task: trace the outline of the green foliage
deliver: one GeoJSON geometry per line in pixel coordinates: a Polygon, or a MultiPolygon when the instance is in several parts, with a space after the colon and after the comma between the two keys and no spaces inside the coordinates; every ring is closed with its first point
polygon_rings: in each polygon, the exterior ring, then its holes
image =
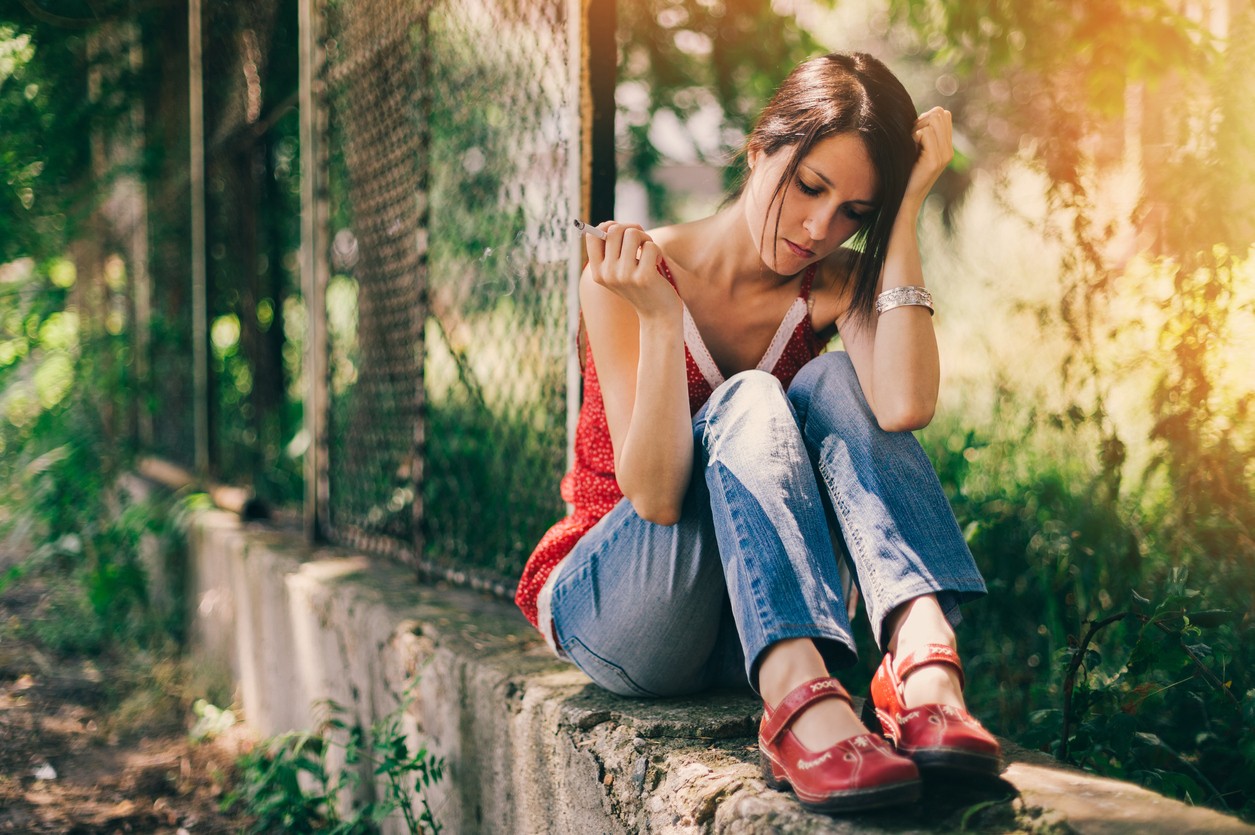
{"type": "MultiPolygon", "coordinates": [[[[821,51],[819,44],[791,15],[781,14],[769,0],[733,0],[714,2],[699,0],[652,0],[619,5],[621,43],[619,73],[620,88],[634,91],[620,98],[618,121],[627,128],[619,143],[626,146],[628,169],[645,185],[655,217],[671,217],[670,195],[654,176],[664,157],[649,137],[649,127],[662,114],[684,125],[699,112],[714,107],[719,111],[717,141],[712,147],[694,142],[693,159],[723,167],[733,160],[756,115],[784,76],[800,61],[821,51]]],[[[725,183],[730,186],[741,177],[740,161],[725,171],[725,183]]],[[[697,131],[684,130],[696,140],[697,131]]]]}
{"type": "MultiPolygon", "coordinates": [[[[0,156],[0,265],[25,255],[40,258],[62,251],[82,230],[109,182],[125,170],[93,171],[91,140],[93,126],[115,125],[128,117],[136,81],[127,61],[82,27],[82,19],[67,21],[58,16],[30,14],[33,4],[5,3],[0,10],[0,156]],[[89,94],[88,76],[96,76],[96,93],[89,94]]],[[[94,20],[103,24],[105,15],[94,20]]]]}
{"type": "Polygon", "coordinates": [[[1232,86],[1255,66],[1255,9],[1235,6],[1225,32],[1213,32],[1162,0],[1002,2],[980,6],[949,0],[920,4],[894,0],[892,9],[938,66],[958,75],[967,95],[957,103],[956,128],[977,143],[984,166],[1020,152],[1048,177],[1043,236],[1062,251],[1056,308],[1049,311],[1071,346],[1057,374],[1067,402],[1052,415],[1011,410],[989,433],[938,428],[931,449],[993,593],[964,632],[984,681],[971,695],[1013,735],[1032,717],[1028,740],[1097,771],[1137,780],[1171,794],[1255,817],[1251,775],[1251,631],[1255,578],[1255,476],[1248,463],[1255,448],[1254,393],[1233,365],[1251,309],[1246,285],[1255,230],[1255,170],[1247,158],[1255,120],[1232,86]],[[1128,217],[1114,214],[1105,176],[1131,162],[1139,173],[1138,202],[1128,217]],[[1114,406],[1133,375],[1154,383],[1140,394],[1141,415],[1114,406]],[[1155,329],[1139,357],[1122,363],[1112,359],[1119,345],[1143,328],[1155,329]],[[1138,293],[1158,303],[1150,318],[1128,300],[1138,293]],[[1131,590],[1161,589],[1153,604],[1131,590]],[[1163,287],[1139,279],[1144,273],[1169,279],[1163,287]],[[1185,587],[1186,568],[1197,586],[1185,587]]]}
{"type": "Polygon", "coordinates": [[[224,801],[228,809],[240,804],[256,819],[251,833],[287,832],[294,833],[326,832],[341,835],[365,835],[379,831],[381,823],[399,811],[410,833],[439,833],[442,828],[427,802],[426,791],[444,777],[444,761],[421,746],[412,750],[402,720],[413,698],[411,693],[390,713],[365,730],[344,720],[345,708],[330,700],[321,703],[328,715],[316,731],[294,731],[269,738],[239,760],[240,786],[224,801]],[[377,786],[382,779],[386,791],[382,799],[361,800],[359,790],[366,772],[377,786]],[[344,798],[353,798],[347,812],[342,809],[344,798]],[[418,800],[422,812],[414,813],[413,798],[418,800]],[[333,752],[339,755],[340,766],[333,765],[333,752]]]}
{"type": "Polygon", "coordinates": [[[1199,590],[1186,587],[1186,571],[1174,569],[1157,602],[1133,593],[1132,608],[1089,623],[1083,637],[1058,650],[1055,661],[1066,669],[1062,707],[1034,713],[1030,737],[1062,758],[1106,775],[1133,779],[1177,798],[1250,814],[1255,794],[1255,727],[1249,720],[1255,713],[1255,691],[1234,693],[1234,676],[1248,676],[1252,660],[1250,614],[1206,607],[1199,590]]]}
{"type": "Polygon", "coordinates": [[[1156,450],[1146,473],[1162,485],[1154,513],[1170,524],[1156,543],[1166,553],[1178,555],[1179,564],[1195,568],[1195,577],[1205,572],[1221,606],[1246,606],[1255,596],[1255,487],[1249,462],[1255,457],[1255,390],[1249,386],[1234,392],[1223,391],[1226,356],[1217,348],[1234,343],[1231,326],[1244,300],[1239,292],[1255,273],[1250,259],[1243,267],[1220,245],[1173,270],[1173,294],[1165,304],[1167,315],[1159,343],[1172,360],[1160,372],[1152,395],[1151,411],[1155,419],[1149,434],[1156,450]]]}
{"type": "MultiPolygon", "coordinates": [[[[111,204],[120,202],[113,186],[125,177],[146,179],[147,270],[161,288],[153,296],[149,334],[140,343],[147,349],[148,379],[128,379],[136,403],[156,411],[156,392],[164,396],[165,425],[155,428],[165,454],[190,464],[189,430],[169,429],[169,423],[191,423],[189,258],[186,207],[186,117],[170,90],[169,65],[187,67],[183,49],[168,33],[172,24],[186,26],[186,10],[163,4],[135,4],[121,0],[62,3],[54,15],[37,3],[4,3],[0,18],[0,266],[25,257],[42,263],[83,245],[104,255],[127,249],[128,223],[111,204]]],[[[300,373],[284,351],[284,302],[294,294],[300,211],[297,157],[295,4],[286,0],[265,8],[282,9],[270,26],[248,17],[249,35],[271,34],[260,78],[268,110],[258,117],[269,129],[261,134],[252,123],[221,131],[208,144],[208,276],[210,317],[235,317],[238,337],[213,355],[216,477],[250,485],[262,499],[280,504],[301,496],[301,465],[286,448],[299,429],[301,400],[284,398],[285,376],[300,373]]],[[[239,28],[239,10],[212,3],[206,9],[210,59],[206,85],[208,114],[213,119],[222,98],[237,94],[238,72],[215,76],[216,60],[235,60],[242,32],[224,36],[218,28],[226,18],[239,28]]],[[[94,302],[95,286],[79,289],[79,315],[101,319],[130,315],[134,298],[118,298],[111,311],[94,302]]],[[[84,272],[95,270],[92,251],[74,255],[84,272]]],[[[0,281],[0,311],[8,289],[0,281]]],[[[7,353],[0,344],[0,366],[7,353]]]]}
{"type": "Polygon", "coordinates": [[[1074,441],[1099,438],[1100,429],[1080,415],[1061,424],[1050,417],[1026,419],[1004,404],[1011,414],[995,417],[992,430],[978,431],[965,424],[932,426],[922,436],[990,589],[990,596],[968,610],[960,637],[968,669],[968,702],[998,732],[1102,774],[1135,780],[1170,795],[1255,818],[1253,687],[1255,621],[1249,572],[1199,571],[1197,583],[1186,585],[1187,571],[1156,547],[1196,531],[1174,514],[1144,512],[1135,496],[1113,492],[1097,454],[1085,461],[1086,445],[1074,441]],[[1071,452],[1060,454],[1044,442],[1052,433],[1075,444],[1071,452]],[[1148,599],[1135,589],[1160,589],[1148,599]]]}
{"type": "Polygon", "coordinates": [[[1,510],[12,520],[24,521],[23,538],[32,548],[15,574],[33,571],[60,577],[52,593],[47,617],[31,626],[43,644],[59,652],[96,653],[117,645],[161,643],[182,634],[182,619],[176,608],[160,612],[150,605],[147,574],[140,555],[145,539],[150,541],[158,559],[165,561],[169,553],[182,547],[181,533],[173,526],[170,502],[161,500],[136,501],[116,485],[117,470],[110,470],[93,448],[101,439],[82,436],[64,441],[27,467],[1,510]]]}
{"type": "MultiPolygon", "coordinates": [[[[539,369],[519,368],[514,380],[523,380],[529,392],[525,399],[512,397],[510,392],[483,390],[471,362],[474,358],[444,327],[429,327],[425,381],[428,387],[426,448],[428,469],[422,484],[422,504],[431,509],[458,508],[459,512],[430,512],[423,519],[423,533],[429,557],[455,566],[485,568],[505,576],[513,574],[549,526],[564,513],[557,490],[536,490],[563,469],[566,450],[560,428],[565,406],[561,366],[549,363],[539,369]]],[[[499,301],[495,318],[484,320],[484,330],[496,332],[512,327],[518,328],[520,341],[536,338],[516,322],[520,312],[510,301],[499,301]]]]}
{"type": "Polygon", "coordinates": [[[72,582],[55,586],[50,593],[47,607],[42,617],[25,626],[42,647],[63,655],[97,655],[108,645],[111,636],[105,623],[96,616],[83,583],[72,582]]]}
{"type": "MultiPolygon", "coordinates": [[[[301,429],[302,397],[289,397],[288,382],[299,377],[302,343],[287,344],[301,332],[288,329],[286,318],[299,294],[300,201],[299,120],[295,105],[298,85],[297,4],[291,0],[257,4],[206,4],[204,12],[207,61],[205,74],[207,291],[210,322],[212,461],[214,478],[251,488],[257,498],[272,505],[295,504],[303,494],[302,459],[288,448],[301,429]],[[242,73],[256,72],[256,123],[251,123],[240,109],[242,73]],[[255,43],[261,60],[250,57],[248,43],[255,43]]],[[[182,248],[177,273],[186,270],[194,253],[182,248]]],[[[147,30],[160,37],[160,23],[147,30]]]]}
{"type": "MultiPolygon", "coordinates": [[[[1059,683],[1042,674],[1074,623],[1088,616],[1115,590],[1129,587],[1139,567],[1136,541],[1082,463],[1058,459],[1041,441],[1066,430],[1051,427],[1050,416],[1025,416],[1000,400],[1007,415],[995,415],[993,426],[1007,427],[1005,433],[986,434],[968,425],[964,417],[951,418],[958,426],[935,423],[922,437],[990,591],[989,598],[971,609],[961,636],[966,643],[974,701],[983,703],[981,712],[999,733],[1013,735],[1024,726],[1030,706],[1053,700],[1059,683]]],[[[1066,431],[1085,436],[1085,427],[1069,425],[1066,431]]]]}
{"type": "Polygon", "coordinates": [[[1065,74],[1085,82],[1080,106],[1096,114],[1119,112],[1123,104],[1123,83],[1128,80],[1159,79],[1196,58],[1203,32],[1197,24],[1178,11],[1178,5],[1164,0],[1050,0],[1033,4],[1008,0],[977,5],[956,0],[936,0],[926,3],[890,0],[891,12],[932,45],[935,59],[969,75],[979,72],[1028,71],[1065,74]],[[1057,48],[1064,43],[1071,47],[1068,61],[1061,61],[1057,48]]]}
{"type": "Polygon", "coordinates": [[[530,265],[524,207],[502,197],[510,190],[521,188],[529,173],[525,156],[518,152],[519,132],[531,128],[516,96],[523,94],[525,82],[544,75],[544,59],[553,49],[541,39],[549,34],[524,26],[513,26],[499,18],[473,19],[458,8],[436,6],[427,24],[425,66],[430,73],[429,94],[423,99],[430,131],[428,178],[431,192],[429,277],[434,295],[453,298],[455,310],[472,312],[483,304],[491,304],[498,295],[513,293],[513,282],[526,281],[530,265]],[[496,261],[514,256],[523,261],[513,275],[487,276],[496,261]],[[458,95],[461,90],[485,91],[482,95],[458,95]],[[492,38],[494,49],[483,49],[484,38],[492,38]]]}
{"type": "Polygon", "coordinates": [[[180,535],[171,522],[169,501],[136,501],[118,482],[133,460],[130,444],[119,440],[118,425],[129,407],[125,396],[130,385],[126,335],[104,332],[81,320],[70,300],[75,281],[72,264],[56,258],[38,265],[28,259],[8,266],[7,304],[0,316],[0,344],[6,348],[0,362],[0,458],[0,537],[28,555],[6,575],[11,580],[28,571],[52,572],[62,580],[52,592],[50,617],[34,625],[36,637],[55,650],[67,652],[98,652],[119,644],[160,642],[182,633],[182,620],[174,609],[158,613],[150,604],[140,541],[150,538],[162,559],[181,546],[180,535]]]}
{"type": "Polygon", "coordinates": [[[79,94],[80,103],[54,99],[65,87],[56,82],[70,82],[65,71],[75,62],[67,60],[77,44],[47,31],[33,32],[5,20],[7,14],[0,16],[0,123],[5,127],[0,133],[0,246],[0,264],[21,256],[46,251],[48,241],[64,242],[71,200],[60,203],[61,190],[79,177],[85,162],[81,132],[72,129],[82,125],[81,84],[65,84],[79,94]],[[45,49],[45,36],[59,42],[60,49],[45,49]]]}

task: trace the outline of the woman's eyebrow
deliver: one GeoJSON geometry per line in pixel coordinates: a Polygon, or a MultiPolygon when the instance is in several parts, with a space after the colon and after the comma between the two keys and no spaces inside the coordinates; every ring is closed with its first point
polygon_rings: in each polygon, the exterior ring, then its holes
{"type": "MultiPolygon", "coordinates": [[[[830,187],[835,187],[831,180],[822,173],[805,163],[801,163],[801,167],[813,174],[830,187]]],[[[845,202],[849,203],[862,204],[874,208],[876,205],[874,201],[870,200],[854,199],[845,202]]]]}

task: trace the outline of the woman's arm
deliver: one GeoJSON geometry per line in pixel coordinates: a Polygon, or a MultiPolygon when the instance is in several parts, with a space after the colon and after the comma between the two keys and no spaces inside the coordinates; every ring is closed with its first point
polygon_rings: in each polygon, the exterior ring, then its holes
{"type": "MultiPolygon", "coordinates": [[[[909,431],[924,427],[931,421],[936,405],[940,373],[936,340],[929,309],[919,305],[896,307],[862,322],[847,313],[839,322],[839,329],[866,397],[880,426],[887,431],[909,431]]],[[[900,286],[924,286],[916,229],[917,217],[927,194],[953,155],[950,112],[936,107],[918,120],[915,135],[921,149],[892,230],[878,293],[900,286]]]]}
{"type": "Polygon", "coordinates": [[[678,519],[692,470],[693,446],[684,354],[682,304],[674,289],[658,271],[662,253],[641,228],[612,222],[600,226],[608,232],[606,242],[586,235],[589,262],[581,276],[580,293],[582,311],[599,378],[614,454],[618,485],[642,518],[660,524],[674,524],[678,519]]]}

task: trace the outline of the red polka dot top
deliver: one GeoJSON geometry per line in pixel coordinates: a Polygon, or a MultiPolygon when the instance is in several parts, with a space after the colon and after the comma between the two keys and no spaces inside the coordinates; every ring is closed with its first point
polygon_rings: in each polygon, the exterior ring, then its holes
{"type": "MultiPolygon", "coordinates": [[[[582,536],[624,498],[614,474],[614,454],[591,346],[585,354],[583,399],[575,435],[573,468],[560,481],[560,496],[573,506],[573,513],[549,529],[526,562],[514,600],[531,623],[539,628],[552,645],[546,599],[540,600],[547,581],[582,536]]],[[[801,367],[820,352],[810,316],[810,292],[815,270],[813,264],[805,273],[798,296],[790,306],[757,368],[771,372],[787,387],[801,367]]],[[[683,310],[687,377],[691,414],[695,415],[724,378],[705,345],[686,305],[683,310]]],[[[674,279],[664,260],[659,269],[674,287],[674,279]]]]}

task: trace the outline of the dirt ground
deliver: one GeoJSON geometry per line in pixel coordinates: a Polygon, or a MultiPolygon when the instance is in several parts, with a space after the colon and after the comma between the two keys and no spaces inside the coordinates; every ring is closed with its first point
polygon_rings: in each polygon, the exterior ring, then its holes
{"type": "Polygon", "coordinates": [[[236,755],[248,742],[240,725],[208,742],[194,743],[189,739],[194,695],[188,666],[176,659],[56,652],[38,638],[31,626],[47,616],[57,597],[45,581],[23,578],[0,593],[0,833],[148,833],[190,835],[239,832],[250,824],[246,816],[220,811],[223,796],[230,789],[236,755]]]}

